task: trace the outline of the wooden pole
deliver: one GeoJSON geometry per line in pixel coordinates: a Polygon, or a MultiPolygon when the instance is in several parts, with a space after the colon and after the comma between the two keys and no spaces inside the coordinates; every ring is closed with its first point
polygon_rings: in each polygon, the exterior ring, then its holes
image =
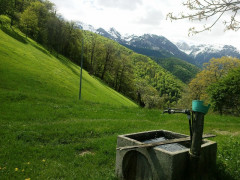
{"type": "MultiPolygon", "coordinates": [[[[190,137],[184,137],[182,138],[172,139],[159,142],[153,143],[148,144],[144,143],[137,145],[130,146],[120,147],[116,149],[118,150],[126,150],[140,148],[151,148],[157,146],[168,144],[179,143],[183,142],[187,142],[190,141],[190,137]]],[[[207,135],[205,135],[201,138],[208,138],[215,137],[215,135],[209,134],[207,135]]]]}

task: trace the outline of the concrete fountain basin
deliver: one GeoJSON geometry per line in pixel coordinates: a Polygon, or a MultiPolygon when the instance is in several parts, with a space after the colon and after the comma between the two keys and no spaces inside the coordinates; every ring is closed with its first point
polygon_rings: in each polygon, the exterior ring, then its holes
{"type": "MultiPolygon", "coordinates": [[[[150,180],[182,180],[191,179],[190,164],[190,157],[189,153],[190,147],[190,142],[181,142],[183,143],[178,143],[162,145],[150,148],[143,148],[125,149],[123,150],[117,149],[116,156],[116,175],[119,179],[130,180],[139,179],[150,180]]],[[[117,139],[117,148],[122,147],[131,146],[150,143],[159,142],[165,140],[188,137],[187,135],[181,134],[174,132],[163,130],[153,130],[155,131],[150,131],[128,134],[123,135],[119,135],[117,139]]],[[[216,162],[216,158],[217,146],[216,142],[211,141],[206,139],[202,141],[201,150],[201,154],[199,158],[198,165],[198,170],[201,175],[201,179],[209,179],[211,175],[215,168],[216,162]]]]}

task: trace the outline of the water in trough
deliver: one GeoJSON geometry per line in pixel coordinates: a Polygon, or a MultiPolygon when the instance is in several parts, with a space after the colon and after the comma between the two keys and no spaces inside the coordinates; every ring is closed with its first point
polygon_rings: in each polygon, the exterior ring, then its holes
{"type": "MultiPolygon", "coordinates": [[[[156,146],[157,147],[163,149],[167,151],[174,152],[182,150],[188,149],[188,148],[178,143],[174,143],[172,144],[168,144],[156,146]]],[[[156,138],[143,141],[142,142],[147,144],[161,142],[169,139],[165,138],[166,137],[158,137],[160,138],[156,138]]]]}

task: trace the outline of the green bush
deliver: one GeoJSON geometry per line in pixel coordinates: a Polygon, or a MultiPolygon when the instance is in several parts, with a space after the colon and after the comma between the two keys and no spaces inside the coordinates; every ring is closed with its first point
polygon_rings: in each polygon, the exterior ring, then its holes
{"type": "Polygon", "coordinates": [[[220,112],[220,114],[225,113],[229,113],[237,115],[239,115],[240,109],[240,93],[239,95],[240,89],[240,68],[238,68],[231,71],[224,77],[219,81],[211,85],[208,90],[212,103],[214,107],[214,110],[220,112]]]}
{"type": "Polygon", "coordinates": [[[10,25],[10,21],[11,21],[9,17],[8,19],[8,17],[4,15],[0,15],[0,25],[5,27],[6,26],[10,25]]]}

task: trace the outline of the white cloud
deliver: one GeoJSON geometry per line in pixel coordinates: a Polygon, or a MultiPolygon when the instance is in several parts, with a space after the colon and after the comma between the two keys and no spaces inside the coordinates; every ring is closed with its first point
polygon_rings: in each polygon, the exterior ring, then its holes
{"type": "Polygon", "coordinates": [[[164,18],[164,17],[161,11],[156,9],[152,10],[154,9],[149,10],[151,9],[147,9],[146,13],[144,14],[142,14],[144,15],[140,17],[136,17],[138,18],[134,21],[139,24],[144,24],[153,26],[157,26],[161,24],[160,23],[164,18]]]}
{"type": "Polygon", "coordinates": [[[110,8],[116,8],[124,10],[133,10],[137,8],[137,7],[139,7],[137,6],[142,4],[142,0],[98,0],[96,1],[99,6],[102,6],[110,8]]]}
{"type": "MultiPolygon", "coordinates": [[[[82,21],[92,25],[97,28],[100,27],[107,29],[113,27],[121,33],[136,34],[141,34],[148,33],[162,35],[172,41],[183,40],[198,43],[207,43],[230,44],[237,46],[240,50],[240,43],[238,43],[240,36],[239,32],[228,31],[224,33],[224,27],[221,20],[213,28],[211,32],[205,32],[192,36],[188,37],[188,29],[191,27],[195,27],[202,28],[206,22],[190,22],[187,20],[171,21],[166,19],[167,13],[172,12],[176,14],[187,10],[182,5],[183,0],[175,1],[171,0],[103,0],[50,0],[56,4],[58,10],[67,20],[82,21]]],[[[210,18],[207,22],[208,24],[211,20],[210,18]]]]}

